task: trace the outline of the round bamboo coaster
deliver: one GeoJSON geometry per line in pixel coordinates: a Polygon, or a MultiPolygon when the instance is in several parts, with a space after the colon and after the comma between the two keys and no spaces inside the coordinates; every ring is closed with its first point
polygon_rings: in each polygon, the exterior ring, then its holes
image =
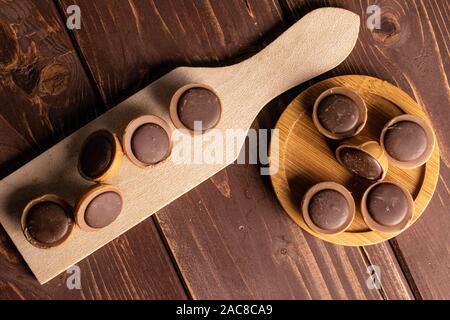
{"type": "MultiPolygon", "coordinates": [[[[400,234],[373,231],[365,224],[360,211],[360,204],[363,193],[373,182],[367,181],[352,174],[337,162],[334,153],[340,142],[328,139],[319,133],[313,124],[312,113],[314,102],[321,93],[330,88],[338,86],[349,87],[361,95],[367,104],[368,112],[368,121],[361,134],[377,141],[385,124],[394,117],[401,114],[410,114],[418,116],[431,125],[429,120],[419,105],[406,93],[388,82],[368,76],[351,75],[332,78],[318,83],[301,93],[287,108],[278,121],[276,127],[279,131],[279,146],[275,147],[272,142],[270,153],[271,164],[274,173],[271,177],[272,185],[281,204],[290,217],[302,228],[316,237],[335,244],[351,246],[361,246],[375,244],[392,238],[400,234]],[[334,181],[342,184],[352,192],[357,206],[356,216],[351,226],[343,233],[336,235],[319,234],[308,227],[303,219],[300,207],[302,196],[314,184],[323,181],[334,181]]],[[[412,225],[423,213],[434,193],[439,175],[439,151],[436,143],[430,160],[424,165],[414,169],[401,169],[390,163],[386,181],[395,181],[405,187],[413,196],[415,207],[413,217],[408,227],[412,225]]]]}

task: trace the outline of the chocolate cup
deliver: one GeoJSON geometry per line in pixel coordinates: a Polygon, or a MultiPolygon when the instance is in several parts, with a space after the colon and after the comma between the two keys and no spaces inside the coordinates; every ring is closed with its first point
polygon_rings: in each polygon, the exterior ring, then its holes
{"type": "Polygon", "coordinates": [[[388,166],[389,162],[387,157],[384,151],[377,141],[374,141],[367,137],[363,136],[357,136],[352,138],[341,143],[341,145],[336,149],[335,156],[339,163],[352,173],[357,175],[365,179],[375,181],[379,181],[383,180],[386,176],[388,172],[388,166]],[[346,165],[342,160],[341,155],[341,151],[346,148],[349,148],[358,150],[363,152],[373,159],[378,163],[382,170],[381,174],[378,178],[374,179],[370,179],[359,174],[346,165]]]}
{"type": "Polygon", "coordinates": [[[78,160],[78,170],[81,176],[87,180],[98,182],[101,182],[109,179],[115,176],[119,170],[121,166],[123,158],[123,154],[122,147],[118,138],[116,134],[112,133],[105,129],[101,129],[92,133],[87,137],[80,150],[80,154],[78,160]],[[82,152],[84,151],[86,144],[90,141],[88,140],[92,138],[97,135],[100,135],[105,137],[112,145],[112,153],[111,158],[107,166],[100,174],[95,176],[91,176],[83,171],[82,159],[83,155],[82,152]]]}
{"type": "MultiPolygon", "coordinates": [[[[105,193],[109,192],[113,192],[119,195],[122,202],[122,206],[121,210],[123,210],[123,206],[124,202],[122,193],[119,188],[111,185],[103,184],[97,184],[87,190],[87,191],[79,200],[75,209],[75,219],[77,224],[82,230],[90,232],[99,230],[108,227],[97,228],[93,227],[87,223],[85,215],[87,209],[90,203],[98,196],[105,193]]],[[[110,224],[116,220],[117,216],[116,216],[110,224]]]]}
{"type": "Polygon", "coordinates": [[[348,138],[355,136],[360,133],[363,129],[367,121],[367,107],[363,99],[354,91],[346,87],[334,87],[323,92],[316,100],[314,104],[312,117],[315,126],[320,133],[325,136],[331,139],[338,140],[348,138]],[[334,133],[326,129],[321,123],[319,119],[318,112],[319,106],[321,101],[328,96],[336,94],[345,96],[349,98],[355,102],[359,110],[359,118],[356,125],[352,130],[342,133],[334,133]]]}
{"type": "Polygon", "coordinates": [[[405,169],[411,169],[419,167],[426,163],[430,158],[433,152],[436,142],[435,134],[428,123],[420,117],[408,114],[404,114],[396,117],[390,120],[384,127],[381,133],[380,140],[380,144],[389,160],[392,164],[400,168],[405,169]],[[422,127],[425,132],[427,140],[427,145],[425,150],[422,155],[418,158],[410,161],[403,161],[396,159],[390,155],[386,147],[384,142],[386,134],[390,127],[398,123],[403,121],[408,122],[412,122],[417,124],[422,127]]]}
{"type": "Polygon", "coordinates": [[[63,199],[56,195],[50,194],[46,194],[48,195],[43,195],[32,200],[26,205],[20,218],[20,222],[25,238],[34,246],[41,249],[47,249],[58,246],[64,243],[70,236],[73,230],[74,225],[73,212],[73,208],[63,199]],[[59,240],[55,242],[51,243],[43,243],[34,238],[29,231],[27,225],[27,221],[28,215],[31,209],[36,205],[45,202],[52,202],[58,205],[65,211],[70,222],[69,221],[68,229],[65,235],[59,240]]]}
{"type": "Polygon", "coordinates": [[[336,235],[341,233],[348,229],[352,223],[354,219],[356,210],[355,203],[353,197],[349,191],[345,187],[340,184],[333,182],[329,181],[316,184],[307,191],[303,197],[301,205],[301,209],[304,221],[309,227],[309,228],[318,233],[332,235],[336,235]],[[333,190],[339,192],[347,201],[350,213],[345,223],[340,227],[336,229],[331,230],[323,229],[317,226],[312,220],[310,216],[309,209],[310,200],[314,195],[323,190],[333,190]]]}
{"type": "Polygon", "coordinates": [[[368,227],[372,230],[387,233],[397,233],[405,229],[410,223],[412,219],[414,211],[414,201],[410,193],[403,187],[399,184],[395,182],[389,181],[385,181],[381,182],[378,182],[370,186],[364,193],[360,205],[363,218],[368,227]],[[367,205],[367,199],[372,189],[378,185],[382,184],[385,183],[389,183],[395,185],[401,189],[404,193],[406,197],[408,204],[408,211],[406,217],[402,221],[402,222],[394,226],[389,226],[381,224],[374,219],[369,212],[367,205]]]}
{"type": "Polygon", "coordinates": [[[151,115],[144,115],[133,120],[128,124],[125,130],[122,140],[124,151],[129,160],[134,164],[139,167],[144,168],[156,165],[166,160],[170,156],[172,148],[172,141],[171,139],[172,135],[172,131],[168,123],[161,118],[151,115]],[[131,143],[133,135],[138,128],[146,124],[155,124],[161,127],[167,134],[169,138],[169,149],[164,159],[157,163],[151,164],[140,161],[134,154],[131,143]]]}
{"type": "Polygon", "coordinates": [[[183,129],[188,132],[192,135],[199,134],[204,134],[218,126],[219,122],[220,124],[222,114],[214,127],[210,129],[206,130],[202,132],[197,132],[190,129],[184,125],[180,119],[178,112],[178,103],[181,96],[188,90],[194,88],[203,88],[208,90],[214,93],[218,97],[221,108],[223,108],[222,104],[218,95],[212,87],[203,84],[194,83],[188,84],[183,86],[176,91],[172,97],[170,104],[170,116],[172,121],[174,125],[177,129],[183,129]]]}

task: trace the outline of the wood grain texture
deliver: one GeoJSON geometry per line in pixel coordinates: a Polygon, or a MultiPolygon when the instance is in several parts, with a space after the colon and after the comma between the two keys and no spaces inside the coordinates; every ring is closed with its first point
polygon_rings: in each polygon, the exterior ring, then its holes
{"type": "Polygon", "coordinates": [[[397,258],[388,241],[380,244],[361,248],[362,255],[366,258],[367,265],[375,265],[379,267],[381,272],[380,280],[383,287],[379,290],[384,299],[395,300],[410,300],[415,299],[415,297],[406,278],[403,273],[397,258]]]}
{"type": "MultiPolygon", "coordinates": [[[[450,140],[448,136],[450,112],[448,107],[450,103],[449,90],[450,59],[448,45],[450,38],[448,23],[450,15],[450,10],[447,1],[422,0],[410,1],[394,1],[382,0],[375,3],[381,7],[381,29],[372,31],[366,28],[361,28],[359,40],[354,51],[342,65],[317,80],[344,74],[363,74],[385,79],[403,89],[417,101],[425,110],[435,129],[441,152],[440,180],[435,194],[424,216],[413,227],[391,242],[394,251],[413,291],[416,298],[441,299],[450,298],[450,269],[446,266],[450,264],[449,245],[450,241],[448,213],[449,196],[448,179],[450,175],[449,162],[450,140]]],[[[312,9],[324,6],[342,7],[362,15],[363,20],[367,19],[366,7],[372,2],[361,0],[346,1],[336,0],[282,0],[282,5],[294,21],[312,9]]]]}
{"type": "MultiPolygon", "coordinates": [[[[0,176],[4,176],[61,139],[96,116],[102,104],[96,97],[56,9],[52,1],[21,1],[0,1],[0,176]]],[[[7,236],[3,228],[0,228],[0,299],[13,299],[110,298],[185,298],[184,291],[176,275],[156,229],[151,220],[120,239],[116,243],[79,265],[81,269],[82,290],[68,290],[64,275],[45,286],[39,286],[7,236]],[[146,276],[149,264],[151,270],[157,271],[159,275],[157,279],[146,276]],[[116,274],[129,274],[136,270],[129,280],[123,277],[117,278],[116,274]],[[133,259],[133,254],[140,255],[139,259],[133,259]],[[123,282],[118,286],[117,281],[123,282]]]]}
{"type": "MultiPolygon", "coordinates": [[[[271,166],[278,168],[270,178],[278,199],[291,218],[304,229],[310,233],[324,240],[337,244],[352,246],[362,246],[376,244],[395,237],[398,233],[385,233],[372,230],[365,223],[360,210],[360,205],[363,193],[371,183],[366,180],[357,178],[337,162],[334,151],[340,145],[324,138],[312,122],[312,107],[320,94],[334,87],[347,87],[358,93],[365,101],[368,112],[368,120],[360,135],[379,142],[381,131],[389,120],[403,113],[410,114],[421,118],[430,125],[429,121],[419,105],[403,91],[385,81],[366,76],[351,75],[331,78],[320,82],[302,92],[285,110],[276,125],[279,132],[279,142],[272,143],[270,152],[271,166]],[[351,225],[345,232],[335,235],[321,234],[311,229],[306,223],[299,208],[299,204],[307,190],[315,184],[324,181],[332,181],[340,183],[351,192],[357,205],[356,214],[351,225]]],[[[403,170],[390,164],[385,180],[399,183],[410,192],[414,200],[414,212],[408,228],[422,215],[434,194],[439,176],[439,148],[435,145],[431,158],[425,165],[414,169],[403,170]]]]}
{"type": "Polygon", "coordinates": [[[312,12],[301,19],[255,56],[234,65],[220,68],[197,68],[183,67],[173,70],[139,92],[91,122],[0,182],[0,221],[39,281],[44,283],[103,246],[227,166],[237,158],[248,129],[261,109],[267,102],[289,89],[337,66],[351,51],[356,41],[359,27],[359,17],[346,10],[334,8],[323,8],[312,12]],[[22,212],[21,208],[45,189],[52,194],[57,194],[70,203],[75,204],[90,184],[79,175],[77,164],[82,142],[99,127],[121,136],[130,121],[141,115],[153,115],[165,120],[172,128],[173,150],[170,157],[157,165],[143,169],[125,159],[118,176],[105,181],[120,189],[125,200],[121,214],[113,224],[96,232],[84,232],[77,228],[72,233],[71,237],[61,245],[47,250],[38,249],[26,240],[18,220],[22,212]],[[214,89],[222,105],[221,120],[214,129],[201,135],[192,136],[175,129],[170,119],[169,108],[171,99],[177,89],[190,83],[201,83],[214,89]],[[193,161],[174,158],[176,154],[190,154],[192,149],[202,154],[219,147],[215,152],[226,156],[209,161],[202,160],[198,163],[193,161]],[[317,61],[316,56],[328,51],[334,49],[333,55],[317,61]],[[216,139],[226,138],[230,134],[225,130],[234,130],[233,137],[216,144],[216,139]],[[269,80],[275,75],[278,80],[275,84],[269,80]]]}
{"type": "Polygon", "coordinates": [[[52,1],[43,1],[38,5],[32,1],[1,1],[0,6],[0,42],[2,43],[0,51],[0,118],[2,139],[0,155],[1,166],[0,175],[3,177],[62,138],[94,117],[96,113],[95,106],[97,102],[87,78],[54,7],[52,1]]]}
{"type": "MultiPolygon", "coordinates": [[[[87,65],[110,107],[138,90],[171,68],[181,64],[200,65],[221,65],[250,55],[269,42],[287,26],[313,8],[328,5],[345,7],[359,13],[364,13],[369,1],[326,1],[322,0],[300,1],[239,0],[216,1],[132,1],[140,10],[131,10],[128,1],[78,1],[83,11],[82,28],[75,36],[87,65]],[[126,44],[133,48],[125,60],[121,54],[126,44]],[[138,23],[143,32],[137,33],[138,23]]],[[[420,219],[413,229],[423,228],[417,233],[410,230],[400,237],[403,242],[391,242],[398,257],[393,256],[391,246],[385,244],[368,247],[344,260],[339,266],[377,264],[382,268],[383,289],[376,296],[392,299],[418,297],[448,297],[448,249],[448,227],[445,215],[449,202],[448,150],[443,144],[448,144],[448,102],[441,103],[446,87],[425,72],[410,80],[401,73],[410,63],[402,49],[380,43],[395,29],[395,24],[385,23],[382,31],[376,41],[366,29],[355,51],[342,66],[319,79],[342,74],[366,74],[386,79],[400,86],[414,97],[427,95],[426,109],[436,128],[441,149],[447,156],[441,163],[441,178],[437,192],[428,210],[439,217],[437,224],[433,219],[420,219]],[[430,82],[439,87],[437,95],[427,89],[430,82]],[[409,85],[409,81],[420,88],[415,94],[409,85]],[[422,240],[430,236],[430,245],[422,240]],[[387,55],[387,51],[394,52],[397,56],[387,55]],[[402,251],[402,244],[409,247],[402,251]],[[402,271],[408,280],[406,284],[402,271]]],[[[438,46],[447,79],[449,62],[448,49],[448,32],[449,8],[445,1],[418,0],[410,1],[376,1],[396,17],[403,17],[401,36],[409,29],[414,30],[408,38],[413,51],[417,53],[417,69],[410,68],[412,74],[438,66],[434,47],[438,46]],[[415,45],[420,39],[424,39],[426,45],[415,45]],[[428,62],[423,67],[420,62],[425,57],[428,62]],[[425,19],[424,7],[430,19],[425,19]]],[[[183,198],[178,201],[176,210],[157,215],[177,228],[169,230],[173,236],[165,240],[171,247],[178,246],[177,256],[190,266],[182,276],[192,278],[194,296],[205,296],[211,289],[211,279],[226,280],[227,286],[218,290],[218,296],[227,296],[242,279],[237,272],[224,273],[220,255],[215,260],[209,251],[201,249],[214,244],[215,240],[229,237],[223,228],[213,237],[204,239],[199,231],[193,236],[197,242],[190,242],[188,237],[175,237],[184,233],[176,222],[196,213],[197,208],[188,206],[191,200],[183,198]],[[209,270],[211,276],[202,279],[198,275],[198,270],[209,270]],[[205,252],[201,263],[191,250],[205,252]]],[[[321,275],[314,267],[314,277],[324,280],[326,287],[311,288],[313,295],[304,292],[304,296],[329,296],[328,292],[335,290],[335,296],[354,295],[361,290],[351,288],[352,283],[347,280],[336,281],[337,274],[345,280],[345,270],[337,272],[329,257],[335,258],[336,254],[329,255],[327,249],[339,250],[305,235],[306,242],[298,241],[298,265],[308,265],[303,256],[315,257],[324,270],[332,270],[321,275]]],[[[19,297],[16,291],[25,297],[28,290],[36,293],[30,297],[71,297],[71,293],[64,289],[59,278],[44,287],[47,292],[32,288],[39,288],[10,244],[1,244],[3,262],[17,260],[17,265],[0,270],[17,271],[10,281],[1,283],[0,297],[19,297]]],[[[231,166],[227,170],[235,183],[230,185],[220,173],[204,185],[215,187],[225,196],[244,197],[245,193],[232,192],[235,186],[242,185],[248,171],[235,171],[241,166],[231,166]]],[[[13,133],[9,124],[0,118],[0,135],[10,148],[4,150],[17,155],[31,147],[20,136],[13,133]]],[[[274,127],[274,121],[284,108],[306,85],[285,95],[282,103],[274,103],[260,114],[259,119],[266,127],[274,127]]],[[[98,259],[92,271],[98,281],[83,283],[83,290],[96,292],[95,285],[102,285],[99,273],[117,258],[112,252],[103,259],[98,259]]],[[[214,209],[213,223],[240,208],[227,202],[225,206],[210,205],[214,209]]],[[[248,261],[248,251],[241,254],[234,248],[228,258],[233,265],[242,266],[242,261],[248,261]]],[[[0,64],[8,64],[16,57],[14,46],[8,46],[10,53],[3,57],[4,47],[0,48],[0,64]]],[[[145,240],[145,233],[141,235],[141,225],[120,238],[128,239],[129,234],[137,230],[130,243],[145,240]]],[[[367,276],[365,267],[352,267],[360,271],[358,285],[362,286],[367,276]]],[[[259,270],[257,280],[273,277],[273,272],[259,270]]],[[[253,202],[251,209],[257,212],[269,210],[264,205],[253,202]]],[[[118,273],[116,278],[134,275],[133,271],[128,268],[118,273]]],[[[18,168],[16,156],[8,156],[12,168],[18,168]]],[[[254,172],[254,179],[260,180],[258,166],[249,166],[254,172]]],[[[254,265],[264,270],[265,260],[261,258],[254,265]]],[[[140,262],[142,257],[128,257],[132,265],[140,262]]],[[[272,192],[267,179],[263,187],[270,196],[272,192]]],[[[278,296],[289,294],[276,284],[278,296]]],[[[59,1],[61,9],[75,1],[59,1]]],[[[282,227],[274,230],[282,237],[286,231],[282,227]]],[[[106,288],[94,297],[107,297],[106,288]]],[[[296,282],[301,289],[309,278],[296,282]]],[[[148,275],[142,274],[138,281],[147,281],[148,275]]],[[[203,219],[198,218],[199,228],[204,228],[203,219]]],[[[209,190],[196,189],[201,196],[209,190]]],[[[258,192],[258,183],[249,188],[258,192]]],[[[295,276],[297,269],[288,268],[295,276]]],[[[10,38],[0,31],[0,37],[10,38]]],[[[43,4],[44,12],[51,11],[43,4]]],[[[112,288],[116,279],[110,279],[112,288]]],[[[388,22],[394,19],[382,19],[388,22]]],[[[254,247],[259,248],[255,240],[254,247]]]]}
{"type": "MultiPolygon", "coordinates": [[[[102,10],[93,9],[89,1],[76,1],[89,18],[83,22],[83,29],[74,33],[87,63],[109,104],[114,104],[143,86],[166,70],[180,64],[195,65],[222,65],[238,60],[260,49],[292,22],[285,20],[280,6],[274,1],[141,1],[139,10],[131,10],[126,2],[96,1],[95,6],[101,6],[102,10]],[[127,47],[134,48],[126,54],[133,59],[124,60],[115,48],[127,47]],[[123,26],[129,31],[123,34],[117,30],[123,26]],[[147,26],[145,21],[152,22],[151,28],[147,26]],[[108,50],[102,49],[105,42],[108,50]],[[179,52],[186,53],[180,57],[179,52]]],[[[175,254],[175,259],[181,258],[191,267],[179,270],[187,282],[192,277],[197,278],[190,287],[193,297],[203,297],[210,288],[211,279],[226,279],[229,285],[217,291],[217,297],[231,296],[227,289],[234,293],[233,285],[242,281],[239,274],[222,266],[221,255],[214,260],[210,252],[200,249],[223,238],[234,237],[223,229],[205,239],[201,230],[194,235],[196,241],[192,242],[191,237],[184,237],[182,232],[184,217],[196,214],[198,208],[189,205],[188,195],[176,201],[173,206],[157,216],[158,221],[174,229],[160,228],[164,233],[175,235],[165,238],[169,246],[179,248],[175,254]],[[197,270],[209,269],[210,277],[200,277],[197,270]],[[193,252],[204,251],[204,259],[200,260],[193,252]],[[209,266],[210,261],[214,261],[215,265],[209,266]]],[[[353,281],[344,280],[334,283],[337,272],[333,271],[326,276],[321,287],[314,289],[311,284],[312,296],[330,297],[329,288],[322,292],[324,282],[334,290],[334,296],[355,296],[354,290],[362,297],[361,283],[357,283],[358,289],[352,289],[353,281]],[[345,294],[344,285],[349,293],[345,294]]],[[[395,290],[387,290],[389,298],[410,298],[399,268],[387,271],[386,280],[395,290]]],[[[310,258],[316,253],[329,258],[319,260],[319,264],[330,263],[329,255],[319,241],[312,239],[312,245],[301,241],[295,244],[304,249],[298,251],[298,258],[306,252],[310,258]]],[[[274,104],[260,114],[259,120],[274,127],[274,121],[289,101],[289,93],[281,104],[274,104]]],[[[343,258],[347,264],[360,266],[357,276],[361,280],[367,276],[364,265],[368,263],[361,252],[354,251],[343,258]]],[[[211,179],[223,195],[231,195],[232,189],[245,182],[236,182],[231,187],[219,174],[211,179]]],[[[248,260],[246,252],[232,250],[228,259],[240,269],[242,260],[248,260]]],[[[380,258],[376,263],[393,266],[391,252],[376,248],[380,258]]],[[[239,207],[228,205],[217,208],[216,216],[211,217],[214,223],[220,216],[227,216],[239,207]]],[[[264,270],[265,259],[261,258],[256,262],[261,270],[257,279],[274,276],[270,268],[264,270]]],[[[264,296],[289,296],[289,292],[278,285],[278,290],[271,295],[269,290],[264,296]]],[[[251,292],[247,291],[246,296],[257,295],[260,288],[255,280],[251,292]]],[[[253,202],[255,212],[266,210],[265,206],[253,202]]],[[[381,294],[370,291],[367,296],[382,298],[381,294]]],[[[235,180],[244,179],[245,175],[238,171],[235,180]]],[[[61,7],[65,8],[72,1],[61,1],[61,7]]],[[[264,184],[266,192],[270,191],[268,179],[264,184]]],[[[297,277],[296,268],[291,269],[292,277],[297,277]]],[[[249,166],[254,172],[256,180],[257,166],[249,166]]],[[[200,219],[198,228],[204,228],[203,219],[200,219]]],[[[283,231],[281,227],[277,233],[283,238],[283,231]]],[[[303,296],[310,296],[307,290],[303,289],[303,296]]],[[[243,194],[237,193],[236,197],[243,198],[243,194]]],[[[341,268],[339,275],[346,276],[341,268]]],[[[204,195],[202,190],[194,192],[204,195]]],[[[301,265],[307,263],[300,258],[301,265]]],[[[271,198],[274,206],[277,200],[271,198]]],[[[138,1],[129,1],[134,5],[138,1]]],[[[327,269],[334,266],[322,266],[327,269]]],[[[251,185],[257,190],[257,185],[251,185]]],[[[258,242],[252,242],[255,247],[258,242]]]]}
{"type": "Polygon", "coordinates": [[[257,165],[236,165],[228,167],[194,190],[164,209],[156,216],[165,235],[189,290],[195,299],[366,299],[382,299],[377,290],[368,290],[365,283],[367,277],[366,264],[359,249],[334,246],[317,239],[304,232],[290,220],[286,218],[282,208],[277,204],[270,186],[262,180],[257,165]]]}
{"type": "Polygon", "coordinates": [[[76,265],[80,271],[81,288],[69,288],[67,284],[73,282],[72,271],[63,273],[47,284],[40,286],[2,228],[0,239],[0,269],[2,273],[0,277],[0,300],[19,299],[104,299],[108,300],[119,299],[186,299],[187,297],[152,221],[150,220],[142,223],[124,236],[118,238],[102,249],[76,265]]]}
{"type": "Polygon", "coordinates": [[[109,106],[113,106],[145,86],[171,69],[178,66],[224,66],[224,61],[231,63],[239,61],[255,52],[275,38],[282,30],[281,10],[275,0],[224,1],[210,0],[193,1],[189,0],[103,0],[94,2],[86,0],[59,0],[62,10],[73,4],[79,5],[83,16],[82,28],[74,33],[78,43],[103,97],[109,106]]]}

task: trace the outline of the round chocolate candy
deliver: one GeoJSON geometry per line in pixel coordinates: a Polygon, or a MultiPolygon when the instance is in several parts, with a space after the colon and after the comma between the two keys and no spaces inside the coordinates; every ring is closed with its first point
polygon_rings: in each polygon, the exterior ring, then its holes
{"type": "Polygon", "coordinates": [[[65,241],[69,236],[73,228],[72,209],[65,201],[54,195],[45,195],[30,202],[25,209],[21,219],[22,228],[27,239],[35,246],[41,248],[48,248],[56,246],[65,241]]]}
{"type": "Polygon", "coordinates": [[[220,120],[222,109],[221,103],[219,98],[211,88],[207,86],[199,84],[189,84],[177,90],[177,91],[172,98],[170,109],[171,116],[174,123],[177,128],[186,128],[194,132],[204,132],[217,126],[220,120]]]}
{"type": "Polygon", "coordinates": [[[329,230],[336,230],[343,226],[347,221],[349,214],[349,206],[345,197],[340,193],[334,190],[326,189],[316,193],[310,200],[309,205],[309,214],[313,223],[322,229],[329,230]]]}
{"type": "Polygon", "coordinates": [[[369,213],[374,220],[379,223],[386,226],[393,226],[397,225],[403,221],[407,215],[409,207],[407,198],[403,190],[396,185],[389,183],[384,183],[376,186],[369,192],[367,199],[367,208],[369,213]]]}
{"type": "Polygon", "coordinates": [[[171,145],[170,129],[167,123],[162,119],[158,117],[150,115],[145,115],[131,121],[125,131],[123,138],[124,149],[127,156],[133,163],[140,167],[147,167],[151,165],[154,165],[166,159],[170,155],[172,144],[171,145]]]}
{"type": "Polygon", "coordinates": [[[367,109],[364,100],[352,89],[345,87],[336,87],[324,91],[315,101],[313,109],[313,122],[320,133],[331,139],[341,139],[356,136],[364,127],[367,120],[367,109]]]}
{"type": "Polygon", "coordinates": [[[354,200],[350,192],[343,186],[334,182],[323,182],[315,185],[308,190],[303,197],[301,208],[303,217],[307,225],[315,232],[325,234],[337,234],[346,230],[352,223],[355,213],[355,205],[354,200]]]}
{"type": "Polygon", "coordinates": [[[420,117],[408,114],[404,114],[394,118],[386,124],[381,133],[380,143],[391,163],[400,168],[410,169],[418,167],[426,163],[430,158],[433,152],[435,144],[435,136],[433,131],[427,122],[420,117]]]}
{"type": "Polygon", "coordinates": [[[169,153],[170,147],[170,139],[166,131],[161,126],[151,123],[143,125],[136,129],[131,138],[131,148],[136,158],[140,161],[148,165],[155,164],[165,159],[169,153]]]}
{"type": "Polygon", "coordinates": [[[364,220],[370,229],[383,232],[399,232],[405,228],[409,223],[411,221],[414,209],[414,202],[411,195],[408,191],[398,184],[393,182],[378,182],[367,189],[362,197],[361,206],[361,210],[364,220]]]}
{"type": "Polygon", "coordinates": [[[103,228],[111,224],[119,215],[122,209],[122,198],[119,194],[115,192],[109,191],[100,194],[91,200],[87,206],[85,213],[85,220],[88,225],[93,228],[103,228]]]}
{"type": "Polygon", "coordinates": [[[216,126],[219,121],[221,114],[221,105],[219,99],[213,91],[202,87],[197,87],[195,88],[190,88],[181,95],[178,101],[178,115],[184,126],[193,131],[206,131],[216,126]],[[200,127],[195,127],[200,125],[200,127]]]}
{"type": "Polygon", "coordinates": [[[345,95],[337,94],[332,94],[322,99],[319,104],[317,113],[319,121],[324,128],[332,133],[339,134],[348,132],[352,130],[357,126],[359,118],[359,109],[355,101],[345,95]]]}
{"type": "Polygon", "coordinates": [[[351,172],[365,179],[376,181],[384,179],[388,170],[388,160],[383,149],[377,141],[372,140],[368,137],[362,135],[358,135],[341,143],[341,144],[336,150],[336,157],[340,164],[342,165],[351,172]]]}
{"type": "Polygon", "coordinates": [[[115,135],[106,130],[100,130],[91,134],[85,141],[81,149],[79,157],[78,167],[81,175],[90,180],[99,181],[107,179],[114,174],[120,165],[122,154],[120,143],[115,135]]]}
{"type": "Polygon", "coordinates": [[[383,174],[383,169],[378,161],[373,157],[369,154],[359,149],[349,147],[345,147],[339,150],[339,157],[341,162],[347,169],[356,174],[360,176],[369,180],[377,180],[381,178],[383,174]]]}
{"type": "Polygon", "coordinates": [[[401,161],[413,161],[422,156],[427,148],[428,140],[425,130],[417,123],[409,121],[401,121],[389,126],[384,136],[384,146],[389,155],[394,158],[401,161]]]}
{"type": "Polygon", "coordinates": [[[87,231],[94,231],[108,226],[114,222],[121,213],[123,206],[123,198],[119,189],[111,185],[99,184],[88,190],[81,198],[77,205],[76,212],[76,221],[80,228],[87,231]]]}

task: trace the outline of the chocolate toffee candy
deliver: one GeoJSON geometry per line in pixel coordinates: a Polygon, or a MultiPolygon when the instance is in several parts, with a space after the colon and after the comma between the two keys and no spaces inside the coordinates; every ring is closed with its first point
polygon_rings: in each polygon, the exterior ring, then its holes
{"type": "Polygon", "coordinates": [[[121,211],[122,207],[122,199],[120,195],[116,192],[108,191],[110,192],[105,192],[98,195],[90,201],[86,208],[84,217],[86,222],[90,227],[95,228],[103,228],[107,226],[113,222],[117,218],[121,211]]]}
{"type": "Polygon", "coordinates": [[[424,129],[416,123],[409,121],[402,121],[394,124],[387,129],[384,138],[384,145],[391,156],[400,161],[412,161],[419,158],[425,152],[428,141],[427,140],[426,134],[424,129]]]}
{"type": "Polygon", "coordinates": [[[351,89],[343,87],[336,87],[323,92],[316,101],[313,110],[313,120],[319,132],[328,137],[334,139],[340,139],[353,136],[359,133],[364,126],[367,119],[367,112],[365,103],[359,95],[351,89]]]}
{"type": "Polygon", "coordinates": [[[221,112],[221,106],[218,98],[215,93],[205,88],[199,87],[191,88],[185,91],[178,100],[178,115],[184,126],[193,131],[205,131],[215,127],[220,118],[221,112]],[[200,130],[195,127],[196,122],[201,124],[200,130]]]}
{"type": "Polygon", "coordinates": [[[168,125],[165,121],[158,117],[150,115],[146,115],[133,120],[127,127],[123,139],[123,143],[125,152],[129,159],[135,164],[141,167],[145,167],[156,164],[164,160],[170,155],[172,146],[171,144],[170,129],[168,125]]]}
{"type": "Polygon", "coordinates": [[[344,142],[336,149],[336,157],[340,164],[346,168],[351,172],[363,178],[376,181],[381,180],[386,176],[388,169],[388,160],[378,142],[371,140],[367,137],[362,136],[358,136],[344,142]]]}
{"type": "Polygon", "coordinates": [[[373,188],[369,194],[367,200],[367,208],[373,219],[380,224],[388,226],[393,226],[399,224],[407,216],[408,208],[408,204],[407,199],[402,189],[393,184],[385,183],[373,188]]]}
{"type": "Polygon", "coordinates": [[[25,236],[30,243],[39,248],[48,248],[57,246],[64,242],[69,237],[74,225],[73,220],[73,209],[63,200],[55,195],[45,195],[31,201],[25,208],[21,218],[21,225],[25,236]]]}
{"type": "Polygon", "coordinates": [[[380,179],[383,173],[383,169],[376,159],[367,153],[358,149],[354,148],[347,147],[340,150],[340,157],[343,164],[352,172],[364,178],[371,180],[376,180],[380,179]]]}
{"type": "Polygon", "coordinates": [[[309,214],[312,221],[315,225],[322,229],[329,230],[334,230],[342,227],[345,223],[349,214],[349,205],[345,197],[340,193],[331,189],[326,189],[316,193],[310,200],[309,205],[309,214]]]}
{"type": "Polygon", "coordinates": [[[359,109],[356,103],[348,97],[340,94],[327,95],[323,100],[320,101],[318,108],[318,117],[321,124],[325,129],[335,134],[345,133],[353,129],[357,124],[359,117],[359,109]]]}
{"type": "Polygon", "coordinates": [[[350,225],[353,220],[355,213],[355,204],[353,198],[348,190],[341,185],[333,182],[323,182],[316,185],[309,189],[305,195],[302,202],[302,212],[305,221],[311,229],[317,232],[325,234],[337,234],[346,230],[350,225]]]}
{"type": "Polygon", "coordinates": [[[169,151],[170,141],[168,134],[161,126],[152,123],[148,123],[137,128],[131,138],[131,146],[133,153],[138,160],[146,164],[155,164],[165,159],[169,151]]]}
{"type": "Polygon", "coordinates": [[[83,195],[78,203],[75,211],[77,223],[81,229],[88,231],[94,231],[108,226],[115,221],[121,212],[123,207],[123,198],[120,190],[116,187],[109,185],[100,184],[95,186],[90,189],[83,195]]]}
{"type": "Polygon", "coordinates": [[[113,134],[106,130],[100,130],[91,134],[85,141],[80,152],[78,164],[78,168],[81,175],[88,180],[101,181],[112,177],[117,171],[120,166],[123,154],[121,148],[118,138],[113,134]]]}
{"type": "Polygon", "coordinates": [[[190,84],[179,89],[174,95],[171,102],[171,117],[176,127],[181,128],[186,128],[195,132],[204,132],[213,128],[216,127],[220,120],[222,109],[221,103],[217,95],[210,87],[199,84],[190,84]]]}
{"type": "Polygon", "coordinates": [[[431,155],[434,145],[434,136],[430,127],[420,118],[410,115],[403,115],[393,119],[387,124],[383,130],[381,139],[382,145],[390,159],[399,167],[410,168],[419,166],[426,162],[431,155]]]}
{"type": "Polygon", "coordinates": [[[391,232],[400,231],[408,224],[412,217],[413,207],[413,201],[410,193],[396,183],[388,182],[381,182],[370,187],[365,193],[363,197],[362,208],[363,216],[367,224],[371,229],[386,232],[391,232]]]}

